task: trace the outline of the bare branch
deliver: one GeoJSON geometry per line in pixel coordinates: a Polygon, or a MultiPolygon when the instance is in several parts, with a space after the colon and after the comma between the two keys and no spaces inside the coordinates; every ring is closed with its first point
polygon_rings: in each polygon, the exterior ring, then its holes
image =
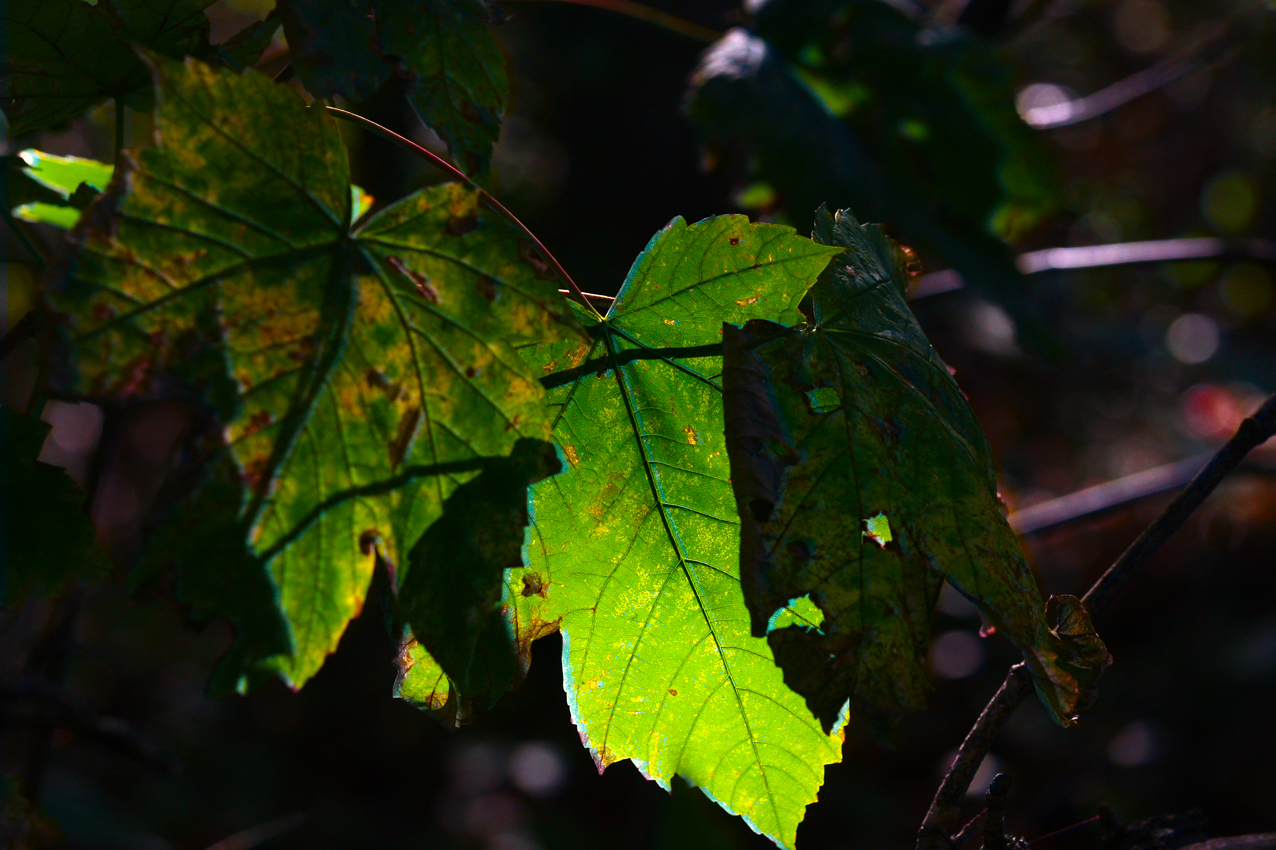
{"type": "MultiPolygon", "coordinates": [[[[1114,266],[1150,264],[1198,260],[1246,260],[1276,265],[1276,242],[1263,239],[1229,240],[1210,237],[1155,240],[1087,246],[1049,248],[1022,254],[1015,259],[1020,273],[1030,275],[1059,270],[1076,270],[1114,266]]],[[[910,298],[915,300],[964,288],[964,280],[955,269],[944,269],[921,276],[910,298]]]]}
{"type": "MultiPolygon", "coordinates": [[[[1222,447],[1179,495],[1082,597],[1093,613],[1102,609],[1121,580],[1143,565],[1251,450],[1276,435],[1276,395],[1272,395],[1252,417],[1245,419],[1232,438],[1222,447]]],[[[941,784],[919,831],[917,850],[949,850],[954,846],[952,836],[960,813],[960,802],[979,765],[987,754],[993,740],[1005,722],[1032,689],[1025,666],[1021,663],[1011,668],[1006,678],[968,733],[941,784]]],[[[1245,850],[1269,850],[1266,844],[1244,845],[1245,850]]],[[[1221,847],[1208,850],[1225,850],[1221,847]]]]}
{"type": "Polygon", "coordinates": [[[1046,130],[1068,126],[1090,120],[1112,111],[1140,97],[1163,88],[1208,62],[1213,61],[1239,42],[1244,30],[1240,26],[1218,28],[1174,54],[1149,67],[1088,96],[1055,104],[1028,109],[1023,114],[1023,120],[1035,129],[1046,130]]]}
{"type": "Polygon", "coordinates": [[[1081,599],[1095,613],[1106,604],[1117,584],[1130,573],[1142,566],[1161,545],[1213,491],[1222,480],[1235,469],[1249,452],[1276,434],[1276,394],[1265,402],[1257,412],[1243,421],[1235,434],[1164,511],[1131,545],[1081,599]]]}
{"type": "Polygon", "coordinates": [[[242,831],[226,838],[209,847],[208,850],[250,850],[268,840],[295,828],[305,821],[305,815],[297,812],[242,831]]]}
{"type": "Polygon", "coordinates": [[[1013,512],[1007,518],[1010,525],[1020,536],[1042,532],[1122,506],[1138,500],[1186,485],[1206,463],[1212,455],[1200,455],[1159,466],[1090,487],[1013,512]]]}

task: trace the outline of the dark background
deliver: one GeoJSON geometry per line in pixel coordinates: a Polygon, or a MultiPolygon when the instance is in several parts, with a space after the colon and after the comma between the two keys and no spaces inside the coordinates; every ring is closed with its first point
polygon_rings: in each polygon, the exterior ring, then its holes
{"type": "MultiPolygon", "coordinates": [[[[570,721],[562,689],[559,636],[537,642],[527,684],[470,727],[454,733],[392,696],[396,647],[387,633],[380,583],[321,674],[295,695],[276,682],[247,697],[213,700],[204,694],[209,673],[232,638],[225,624],[191,625],[171,602],[129,595],[118,582],[0,613],[0,675],[18,684],[65,661],[64,697],[93,722],[125,728],[141,745],[123,753],[85,731],[58,730],[45,760],[38,731],[9,723],[0,739],[0,772],[21,775],[44,764],[37,800],[46,820],[38,846],[160,850],[326,848],[762,848],[770,845],[685,784],[667,794],[622,762],[599,776],[570,721]],[[69,609],[76,613],[63,640],[57,623],[69,609]]],[[[1054,728],[1035,701],[1021,706],[992,752],[1016,781],[1007,827],[1031,840],[1092,817],[1105,802],[1130,820],[1200,807],[1219,836],[1276,829],[1276,489],[1262,453],[1232,477],[1141,574],[1126,585],[1098,625],[1115,658],[1097,705],[1074,731],[1054,728]]],[[[967,393],[1002,465],[1002,493],[1014,510],[1213,449],[1276,384],[1272,268],[1253,262],[1201,262],[1035,275],[1031,291],[1068,353],[1051,363],[1017,346],[1006,314],[972,291],[949,292],[914,302],[920,320],[967,393]]],[[[734,210],[735,175],[705,173],[694,128],[681,111],[687,78],[704,45],[648,24],[593,8],[512,1],[501,29],[513,76],[513,106],[489,185],[544,240],[587,291],[613,293],[650,236],[676,214],[693,220],[734,210]]],[[[1022,240],[1019,250],[1201,235],[1276,237],[1276,41],[1269,25],[1177,82],[1091,121],[1041,135],[1062,176],[1064,209],[1022,240]]],[[[931,709],[902,722],[889,749],[851,722],[844,751],[797,835],[801,850],[908,848],[947,760],[1014,657],[1002,638],[980,639],[968,608],[947,600],[936,621],[936,687],[931,709]]],[[[1174,0],[1046,3],[1035,24],[999,41],[1022,86],[1044,82],[1086,95],[1169,56],[1211,24],[1236,19],[1249,4],[1174,0]]],[[[1025,539],[1046,591],[1081,593],[1164,505],[1159,495],[1025,539]]],[[[355,179],[383,202],[440,176],[379,139],[350,132],[355,179]]],[[[109,106],[60,130],[10,144],[109,159],[111,154],[109,106]]],[[[100,493],[97,513],[107,539],[125,547],[144,504],[121,504],[100,493]]],[[[652,3],[717,30],[742,19],[731,2],[652,3]]],[[[424,141],[428,136],[391,90],[362,108],[370,117],[424,141]]],[[[1098,846],[1101,832],[1094,824],[1032,846],[1056,850],[1098,846]]],[[[138,480],[155,475],[143,453],[116,443],[112,463],[138,480]]],[[[10,319],[26,300],[24,271],[9,265],[10,319]]],[[[228,32],[255,10],[222,4],[210,12],[228,32]]],[[[133,143],[146,144],[146,118],[133,118],[133,143]]],[[[9,365],[11,383],[23,382],[20,356],[9,365]]]]}

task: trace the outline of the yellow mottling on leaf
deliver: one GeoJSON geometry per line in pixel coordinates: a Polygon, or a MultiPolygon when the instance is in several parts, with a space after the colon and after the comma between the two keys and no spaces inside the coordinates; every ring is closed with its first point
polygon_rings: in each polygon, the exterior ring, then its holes
{"type": "Polygon", "coordinates": [[[738,306],[748,306],[757,303],[759,300],[759,296],[756,295],[749,298],[735,301],[738,306]]]}
{"type": "Polygon", "coordinates": [[[576,448],[572,445],[568,445],[564,447],[564,453],[568,461],[574,467],[578,464],[580,459],[576,448]]]}
{"type": "Polygon", "coordinates": [[[683,428],[683,432],[686,437],[688,444],[693,445],[699,445],[699,438],[697,433],[692,426],[689,425],[683,428]]]}

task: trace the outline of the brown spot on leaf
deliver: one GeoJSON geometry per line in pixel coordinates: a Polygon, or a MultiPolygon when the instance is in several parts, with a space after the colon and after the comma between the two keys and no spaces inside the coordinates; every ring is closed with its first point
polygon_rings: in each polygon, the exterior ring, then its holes
{"type": "Polygon", "coordinates": [[[263,429],[275,423],[276,419],[272,412],[265,410],[259,410],[251,416],[239,438],[242,439],[247,439],[253,436],[263,429]]]}
{"type": "Polygon", "coordinates": [[[471,366],[466,368],[465,375],[467,379],[472,379],[482,374],[482,370],[475,367],[471,366]]]}
{"type": "Polygon", "coordinates": [[[472,210],[466,214],[452,217],[450,218],[446,229],[449,234],[455,236],[460,236],[474,231],[478,226],[478,218],[476,210],[472,210]]]}
{"type": "Polygon", "coordinates": [[[364,556],[373,554],[378,543],[381,539],[381,534],[376,528],[366,530],[360,535],[358,543],[360,551],[364,556]]]}
{"type": "Polygon", "coordinates": [[[729,244],[733,246],[739,245],[740,241],[740,236],[733,236],[729,238],[729,244]]]}
{"type": "Polygon", "coordinates": [[[499,284],[494,278],[489,275],[482,275],[479,279],[476,285],[477,290],[489,304],[496,301],[499,293],[499,284]]]}
{"type": "Polygon", "coordinates": [[[529,242],[524,242],[521,252],[522,257],[534,270],[538,278],[547,279],[554,279],[556,275],[554,270],[546,259],[542,257],[535,245],[529,242]]]}
{"type": "Polygon", "coordinates": [[[523,587],[521,593],[522,597],[528,597],[536,595],[546,599],[547,595],[548,583],[543,581],[540,575],[535,573],[523,575],[523,587]]]}
{"type": "Polygon", "coordinates": [[[392,467],[398,467],[411,452],[411,448],[420,430],[424,417],[422,411],[419,407],[413,407],[405,411],[400,421],[396,438],[388,446],[390,460],[392,467]]]}
{"type": "Polygon", "coordinates": [[[419,294],[433,305],[441,302],[441,295],[428,276],[412,268],[399,257],[389,256],[388,261],[394,270],[411,281],[419,294]]]}
{"type": "Polygon", "coordinates": [[[668,692],[672,696],[676,696],[678,695],[678,691],[674,688],[670,688],[668,692]]]}

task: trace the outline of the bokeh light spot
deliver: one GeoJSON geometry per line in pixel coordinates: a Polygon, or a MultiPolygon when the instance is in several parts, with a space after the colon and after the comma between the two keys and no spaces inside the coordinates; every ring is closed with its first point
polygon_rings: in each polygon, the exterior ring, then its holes
{"type": "Polygon", "coordinates": [[[1220,333],[1217,323],[1207,315],[1196,313],[1189,313],[1181,316],[1171,323],[1167,329],[1165,338],[1166,346],[1172,356],[1180,362],[1189,365],[1204,363],[1216,354],[1220,344],[1220,333]]]}

